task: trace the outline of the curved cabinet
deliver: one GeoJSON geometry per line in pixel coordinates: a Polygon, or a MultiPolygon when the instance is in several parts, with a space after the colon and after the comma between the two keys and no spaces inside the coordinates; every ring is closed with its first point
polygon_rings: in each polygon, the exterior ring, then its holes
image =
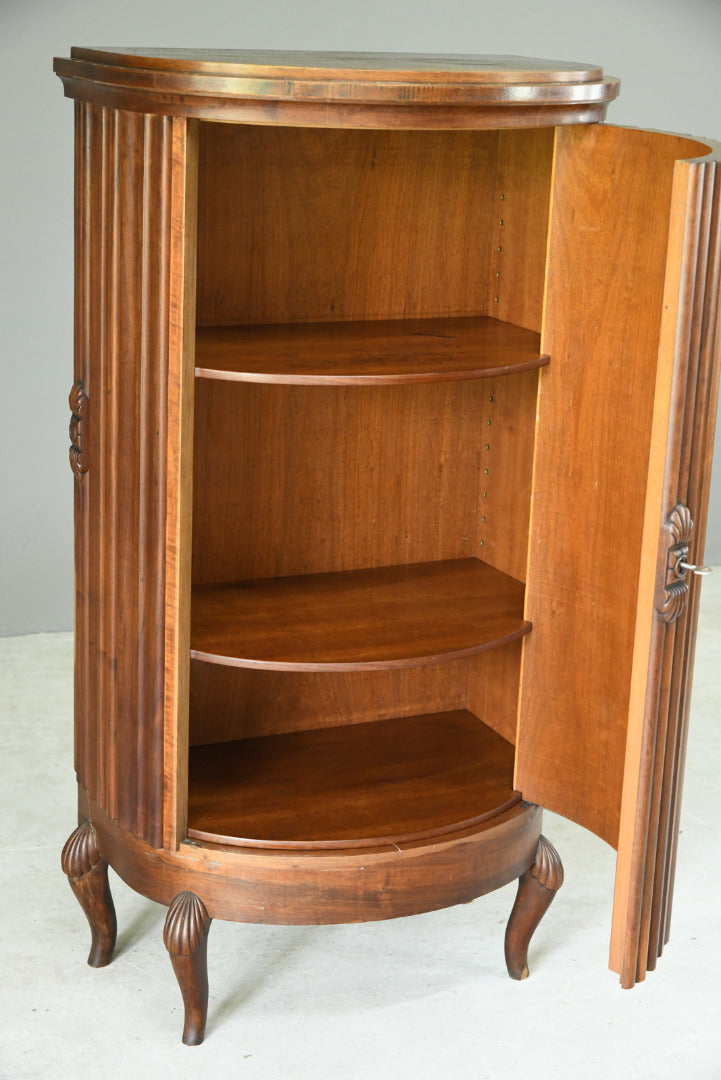
{"type": "Polygon", "coordinates": [[[76,323],[70,457],[75,479],[77,616],[76,758],[82,826],[69,848],[93,852],[87,870],[63,863],[108,962],[114,917],[105,871],[110,864],[134,889],[170,906],[165,938],[186,1006],[185,1042],[202,1041],[208,997],[205,947],[212,918],[285,923],[388,919],[466,901],[517,878],[520,886],[505,940],[510,976],[526,977],[529,939],[564,877],[556,854],[541,834],[541,805],[563,813],[619,849],[611,964],[629,986],[655,964],[668,932],[698,588],[681,563],[701,563],[718,367],[719,215],[718,151],[697,140],[599,125],[619,86],[595,67],[508,57],[423,57],[76,49],[55,66],[76,109],[76,323]]]}

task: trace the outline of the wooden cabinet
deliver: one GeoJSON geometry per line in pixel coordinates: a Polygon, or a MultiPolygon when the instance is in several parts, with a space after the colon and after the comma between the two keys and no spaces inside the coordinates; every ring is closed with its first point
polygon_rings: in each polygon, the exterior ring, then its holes
{"type": "Polygon", "coordinates": [[[70,458],[76,481],[76,749],[81,821],[63,853],[63,866],[93,928],[92,964],[108,963],[116,935],[107,865],[137,891],[170,906],[164,934],[186,1005],[185,1041],[202,1041],[207,1001],[205,946],[211,918],[283,923],[358,921],[407,915],[471,899],[518,877],[520,886],[505,938],[509,973],[523,978],[529,939],[563,879],[560,860],[541,833],[541,806],[557,811],[598,834],[619,850],[610,963],[629,987],[652,967],[667,940],[697,607],[719,363],[719,150],[701,141],[598,124],[619,86],[592,67],[505,57],[437,57],[75,49],[55,66],[76,109],[76,344],[70,458]]]}

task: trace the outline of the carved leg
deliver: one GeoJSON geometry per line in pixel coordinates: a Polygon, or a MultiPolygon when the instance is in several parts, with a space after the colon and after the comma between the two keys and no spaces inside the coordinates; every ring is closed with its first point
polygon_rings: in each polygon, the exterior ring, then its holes
{"type": "Polygon", "coordinates": [[[193,892],[182,892],[176,896],[169,908],[165,923],[163,936],[183,998],[185,1011],[185,1021],[182,1041],[187,1045],[197,1045],[203,1042],[208,1004],[207,941],[211,920],[202,901],[193,892]]]}
{"type": "Polygon", "coordinates": [[[89,821],[85,821],[75,829],[64,846],[61,858],[62,869],[67,876],[71,887],[87,918],[91,928],[92,940],[88,961],[89,966],[100,967],[107,965],[111,960],[115,944],[117,928],[116,916],[108,882],[107,865],[98,852],[93,828],[89,821]]]}
{"type": "Polygon", "coordinates": [[[507,926],[505,938],[505,955],[508,972],[511,978],[518,980],[525,979],[529,973],[527,958],[528,947],[532,936],[563,882],[563,868],[558,854],[554,848],[544,837],[540,835],[534,865],[520,877],[515,902],[507,926]]]}

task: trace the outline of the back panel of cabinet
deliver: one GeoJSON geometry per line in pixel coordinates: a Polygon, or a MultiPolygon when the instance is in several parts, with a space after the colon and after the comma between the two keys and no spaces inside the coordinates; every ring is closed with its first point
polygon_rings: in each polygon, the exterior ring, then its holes
{"type": "Polygon", "coordinates": [[[540,331],[552,149],[552,130],[496,132],[421,132],[317,130],[200,124],[197,309],[199,326],[468,315],[490,315],[540,331]]]}

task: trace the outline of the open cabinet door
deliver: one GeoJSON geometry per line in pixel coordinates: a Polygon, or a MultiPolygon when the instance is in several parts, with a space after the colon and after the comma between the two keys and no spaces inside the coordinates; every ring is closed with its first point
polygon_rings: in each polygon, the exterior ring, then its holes
{"type": "Polygon", "coordinates": [[[525,615],[535,626],[524,647],[518,727],[516,785],[530,799],[587,827],[619,849],[610,964],[627,987],[645,976],[667,938],[697,609],[697,583],[680,562],[699,563],[702,559],[719,364],[719,156],[708,145],[675,136],[603,126],[556,130],[542,350],[552,357],[540,380],[525,615]]]}

